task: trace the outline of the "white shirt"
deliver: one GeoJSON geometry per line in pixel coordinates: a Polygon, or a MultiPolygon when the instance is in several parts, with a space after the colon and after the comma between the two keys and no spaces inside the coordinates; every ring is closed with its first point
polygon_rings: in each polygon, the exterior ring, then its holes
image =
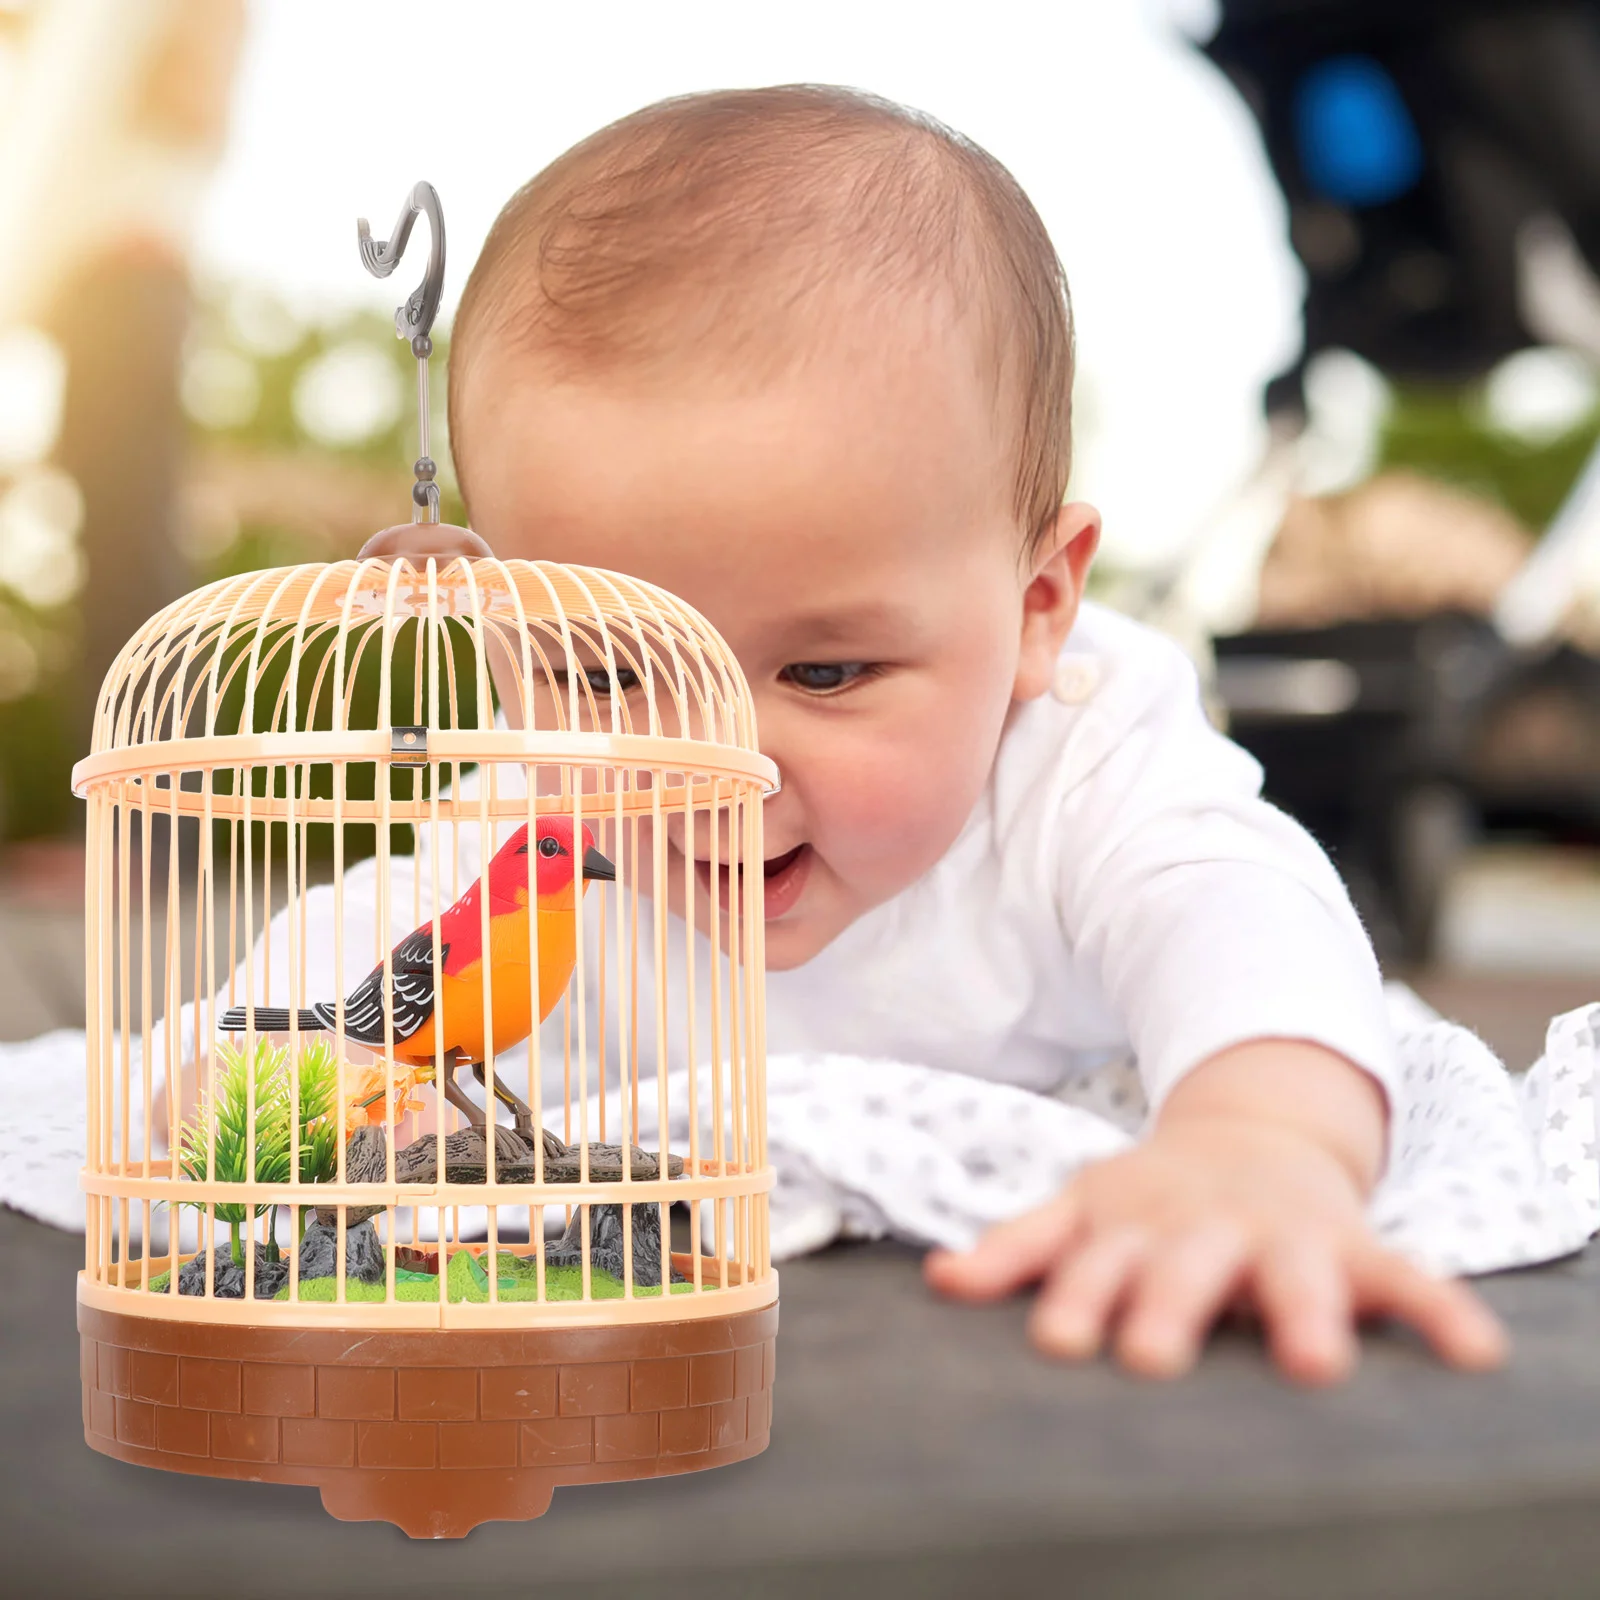
{"type": "Polygon", "coordinates": [[[1177,647],[1152,630],[1102,608],[1085,604],[1061,658],[1053,691],[1014,709],[989,782],[961,834],[932,872],[863,917],[803,968],[768,975],[768,1053],[815,1050],[882,1057],[952,1070],[1048,1093],[1110,1053],[1132,1051],[1153,1107],[1191,1069],[1226,1046],[1269,1035],[1314,1041],[1346,1056],[1392,1089],[1396,1063],[1375,956],[1333,866],[1305,830],[1260,798],[1261,768],[1205,719],[1193,666],[1177,647]]]}
{"type": "MultiPolygon", "coordinates": [[[[987,787],[959,836],[931,872],[860,919],[806,965],[767,976],[768,1055],[818,1053],[882,1058],[973,1075],[1048,1094],[1119,1053],[1134,1055],[1152,1108],[1191,1069],[1227,1045],[1270,1035],[1314,1041],[1351,1059],[1393,1092],[1397,1070],[1375,957],[1334,868],[1303,829],[1261,799],[1258,763],[1208,724],[1190,661],[1160,634],[1098,606],[1085,605],[1060,660],[1053,691],[1012,710],[987,787]]],[[[424,838],[417,894],[411,856],[391,859],[388,934],[376,935],[376,863],[365,862],[345,874],[345,992],[369,973],[383,942],[394,943],[429,914],[431,870],[424,838]]],[[[333,996],[332,889],[322,886],[307,897],[309,1001],[333,996]]],[[[685,1067],[684,940],[676,922],[668,936],[669,1068],[685,1067]]],[[[598,917],[585,912],[585,1053],[592,1056],[598,1023],[598,917]]],[[[562,1089],[564,1018],[558,1006],[540,1035],[545,1105],[562,1089]]],[[[287,1004],[287,919],[274,918],[271,994],[264,991],[257,947],[256,1004],[287,1004]]],[[[445,902],[480,872],[478,828],[462,828],[455,871],[440,870],[445,902]]],[[[700,938],[697,956],[698,1051],[709,1041],[708,943],[700,938]]],[[[528,1045],[501,1054],[496,1070],[514,1085],[528,1083],[528,1045]]],[[[604,956],[611,1013],[620,993],[613,924],[604,956]]],[[[655,1029],[646,1024],[639,1042],[641,1073],[655,1072],[655,1029]]],[[[639,947],[641,995],[654,993],[651,940],[639,947]]],[[[609,1087],[615,1087],[616,1022],[608,1024],[609,1087]]],[[[572,1091],[601,1085],[575,1061],[572,1091]]],[[[506,771],[498,789],[509,796],[521,774],[506,771]]],[[[477,793],[475,773],[462,782],[462,796],[477,793]]]]}

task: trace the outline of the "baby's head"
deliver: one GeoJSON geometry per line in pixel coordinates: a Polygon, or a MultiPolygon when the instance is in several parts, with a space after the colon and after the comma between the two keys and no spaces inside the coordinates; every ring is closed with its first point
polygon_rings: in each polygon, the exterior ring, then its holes
{"type": "Polygon", "coordinates": [[[1011,706],[1046,689],[1099,534],[1093,510],[1063,503],[1070,461],[1071,320],[1063,274],[1042,223],[1014,180],[993,158],[925,117],[847,90],[802,86],[690,96],[650,107],[586,139],[535,178],[501,212],[466,288],[454,328],[450,382],[453,453],[473,524],[501,557],[537,557],[616,569],[663,586],[703,612],[736,652],[755,697],[762,747],[778,763],[784,787],[766,806],[768,965],[792,968],[932,867],[955,840],[986,782],[1011,706]]]}

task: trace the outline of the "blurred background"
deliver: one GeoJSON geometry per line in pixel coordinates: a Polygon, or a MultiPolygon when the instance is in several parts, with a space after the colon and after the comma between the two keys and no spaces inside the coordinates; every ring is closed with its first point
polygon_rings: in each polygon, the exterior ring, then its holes
{"type": "Polygon", "coordinates": [[[442,414],[449,313],[497,207],[540,166],[595,126],[657,97],[694,88],[808,79],[854,83],[925,108],[988,146],[1016,172],[1049,223],[1073,282],[1080,343],[1076,493],[1106,512],[1097,593],[1179,637],[1200,662],[1216,716],[1264,762],[1269,793],[1309,824],[1338,859],[1388,963],[1461,1012],[1491,974],[1512,982],[1530,1019],[1585,997],[1600,954],[1600,402],[1600,10],[1589,0],[1063,0],[1050,7],[994,0],[978,32],[967,5],[614,5],[557,12],[523,4],[320,6],[261,0],[0,0],[0,1037],[81,1021],[80,818],[68,786],[100,678],[121,643],[158,607],[199,582],[257,566],[342,557],[409,511],[412,360],[392,331],[396,287],[360,269],[353,222],[364,214],[381,237],[418,177],[440,188],[451,250],[433,387],[446,519],[459,518],[442,414]]]}

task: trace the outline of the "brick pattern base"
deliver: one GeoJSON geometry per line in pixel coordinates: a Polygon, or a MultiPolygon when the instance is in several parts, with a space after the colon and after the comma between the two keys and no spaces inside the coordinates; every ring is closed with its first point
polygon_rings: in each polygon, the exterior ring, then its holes
{"type": "Polygon", "coordinates": [[[688,1322],[572,1331],[409,1331],[378,1335],[185,1324],[79,1308],[85,1437],[92,1448],[130,1462],[177,1471],[318,1486],[328,1512],[348,1520],[388,1520],[415,1537],[458,1537],[483,1521],[525,1519],[543,1514],[556,1487],[700,1470],[758,1454],[768,1442],[778,1313],[776,1305],[759,1312],[688,1322]]]}

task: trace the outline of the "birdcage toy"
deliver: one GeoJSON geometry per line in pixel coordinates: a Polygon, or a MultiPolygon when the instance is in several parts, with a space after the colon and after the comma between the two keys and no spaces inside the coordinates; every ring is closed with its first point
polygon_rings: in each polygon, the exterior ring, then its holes
{"type": "Polygon", "coordinates": [[[86,1438],[100,1452],[169,1470],[313,1485],[336,1517],[391,1520],[415,1535],[458,1536],[484,1520],[539,1516],[556,1486],[691,1471],[756,1454],[769,1437],[778,1287],[769,1252],[764,1085],[762,802],[778,775],[758,748],[750,692],[736,661],[708,622],[664,591],[614,572],[492,557],[473,534],[441,524],[426,436],[428,354],[445,248],[436,194],[418,184],[386,244],[361,231],[363,258],[380,276],[392,269],[419,212],[433,234],[428,277],[395,318],[417,357],[422,438],[410,523],[377,538],[360,559],[249,573],[199,589],[152,618],[112,665],[74,788],[88,802],[86,1254],[78,1297],[86,1438]]]}

